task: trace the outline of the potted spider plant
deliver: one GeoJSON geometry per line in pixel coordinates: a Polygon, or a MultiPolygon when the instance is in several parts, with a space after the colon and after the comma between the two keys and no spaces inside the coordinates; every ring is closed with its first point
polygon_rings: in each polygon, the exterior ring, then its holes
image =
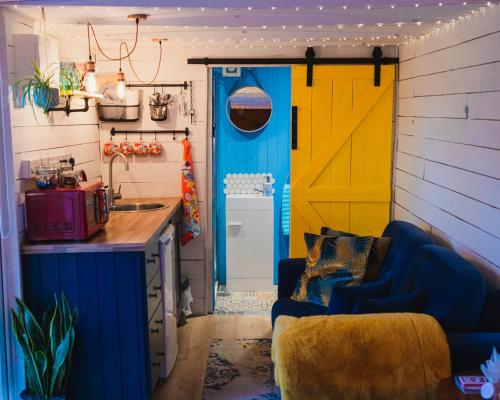
{"type": "MultiPolygon", "coordinates": [[[[36,63],[32,62],[34,72],[33,75],[25,77],[14,83],[16,102],[18,104],[23,108],[26,104],[27,100],[32,106],[37,106],[47,113],[49,109],[56,106],[59,102],[59,88],[55,87],[57,84],[55,77],[59,76],[59,66],[53,68],[47,67],[43,72],[36,63]]],[[[73,80],[69,77],[66,77],[66,79],[73,80]]]]}
{"type": "Polygon", "coordinates": [[[11,309],[13,324],[13,332],[23,352],[25,364],[27,387],[21,394],[22,400],[64,400],[66,396],[72,359],[72,353],[75,337],[75,326],[78,313],[76,307],[72,311],[63,292],[60,305],[56,294],[55,297],[55,308],[46,310],[41,325],[23,301],[16,299],[17,310],[11,309]]]}

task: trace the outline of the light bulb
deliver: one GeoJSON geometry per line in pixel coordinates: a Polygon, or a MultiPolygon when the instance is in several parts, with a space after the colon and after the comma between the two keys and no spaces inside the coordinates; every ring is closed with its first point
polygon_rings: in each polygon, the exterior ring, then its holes
{"type": "Polygon", "coordinates": [[[122,100],[123,99],[125,98],[125,89],[126,91],[125,82],[123,81],[118,81],[116,89],[118,98],[122,100]]]}
{"type": "Polygon", "coordinates": [[[117,84],[116,89],[117,95],[119,99],[124,99],[125,97],[126,86],[125,83],[125,77],[124,73],[120,70],[117,74],[117,84]]]}
{"type": "Polygon", "coordinates": [[[97,82],[95,68],[95,64],[96,63],[91,60],[89,60],[86,64],[85,84],[85,88],[87,92],[92,93],[92,94],[97,93],[97,82]]]}
{"type": "Polygon", "coordinates": [[[86,86],[86,91],[93,94],[97,92],[97,86],[96,73],[94,72],[90,72],[86,74],[86,81],[85,88],[86,86]]]}

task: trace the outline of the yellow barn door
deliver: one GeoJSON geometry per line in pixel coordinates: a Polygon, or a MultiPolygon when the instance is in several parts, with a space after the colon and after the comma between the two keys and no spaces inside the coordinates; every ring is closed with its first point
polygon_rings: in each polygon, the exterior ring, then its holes
{"type": "Polygon", "coordinates": [[[321,226],[328,226],[335,229],[363,235],[380,235],[390,218],[393,98],[394,66],[382,66],[380,87],[374,87],[374,66],[314,66],[313,87],[306,87],[306,66],[294,66],[292,72],[292,105],[297,107],[297,149],[292,150],[291,175],[291,257],[305,257],[304,232],[319,232],[321,226]]]}

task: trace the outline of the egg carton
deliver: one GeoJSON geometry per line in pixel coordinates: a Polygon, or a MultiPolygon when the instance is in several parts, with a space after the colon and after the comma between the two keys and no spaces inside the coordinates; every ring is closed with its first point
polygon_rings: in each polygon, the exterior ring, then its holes
{"type": "MultiPolygon", "coordinates": [[[[254,194],[263,193],[263,186],[267,176],[270,176],[270,180],[271,184],[275,184],[275,180],[270,173],[228,173],[223,181],[225,185],[224,193],[228,195],[231,194],[254,194]]],[[[274,187],[272,192],[275,192],[274,187]]]]}

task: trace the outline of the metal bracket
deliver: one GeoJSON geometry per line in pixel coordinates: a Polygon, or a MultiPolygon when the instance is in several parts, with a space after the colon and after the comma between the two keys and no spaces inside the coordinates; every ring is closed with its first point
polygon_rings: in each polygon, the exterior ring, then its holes
{"type": "Polygon", "coordinates": [[[83,98],[85,103],[85,107],[78,109],[71,109],[71,96],[67,96],[66,99],[66,103],[64,107],[60,107],[48,108],[46,112],[61,111],[65,112],[68,117],[70,113],[79,112],[87,112],[89,109],[89,98],[85,97],[83,98]]]}
{"type": "Polygon", "coordinates": [[[307,62],[307,87],[312,87],[313,79],[313,67],[314,69],[313,59],[315,55],[315,52],[313,47],[308,47],[305,54],[307,62]]]}
{"type": "Polygon", "coordinates": [[[374,60],[374,86],[379,87],[381,84],[381,69],[382,55],[382,51],[381,47],[375,47],[372,53],[374,60]]]}

